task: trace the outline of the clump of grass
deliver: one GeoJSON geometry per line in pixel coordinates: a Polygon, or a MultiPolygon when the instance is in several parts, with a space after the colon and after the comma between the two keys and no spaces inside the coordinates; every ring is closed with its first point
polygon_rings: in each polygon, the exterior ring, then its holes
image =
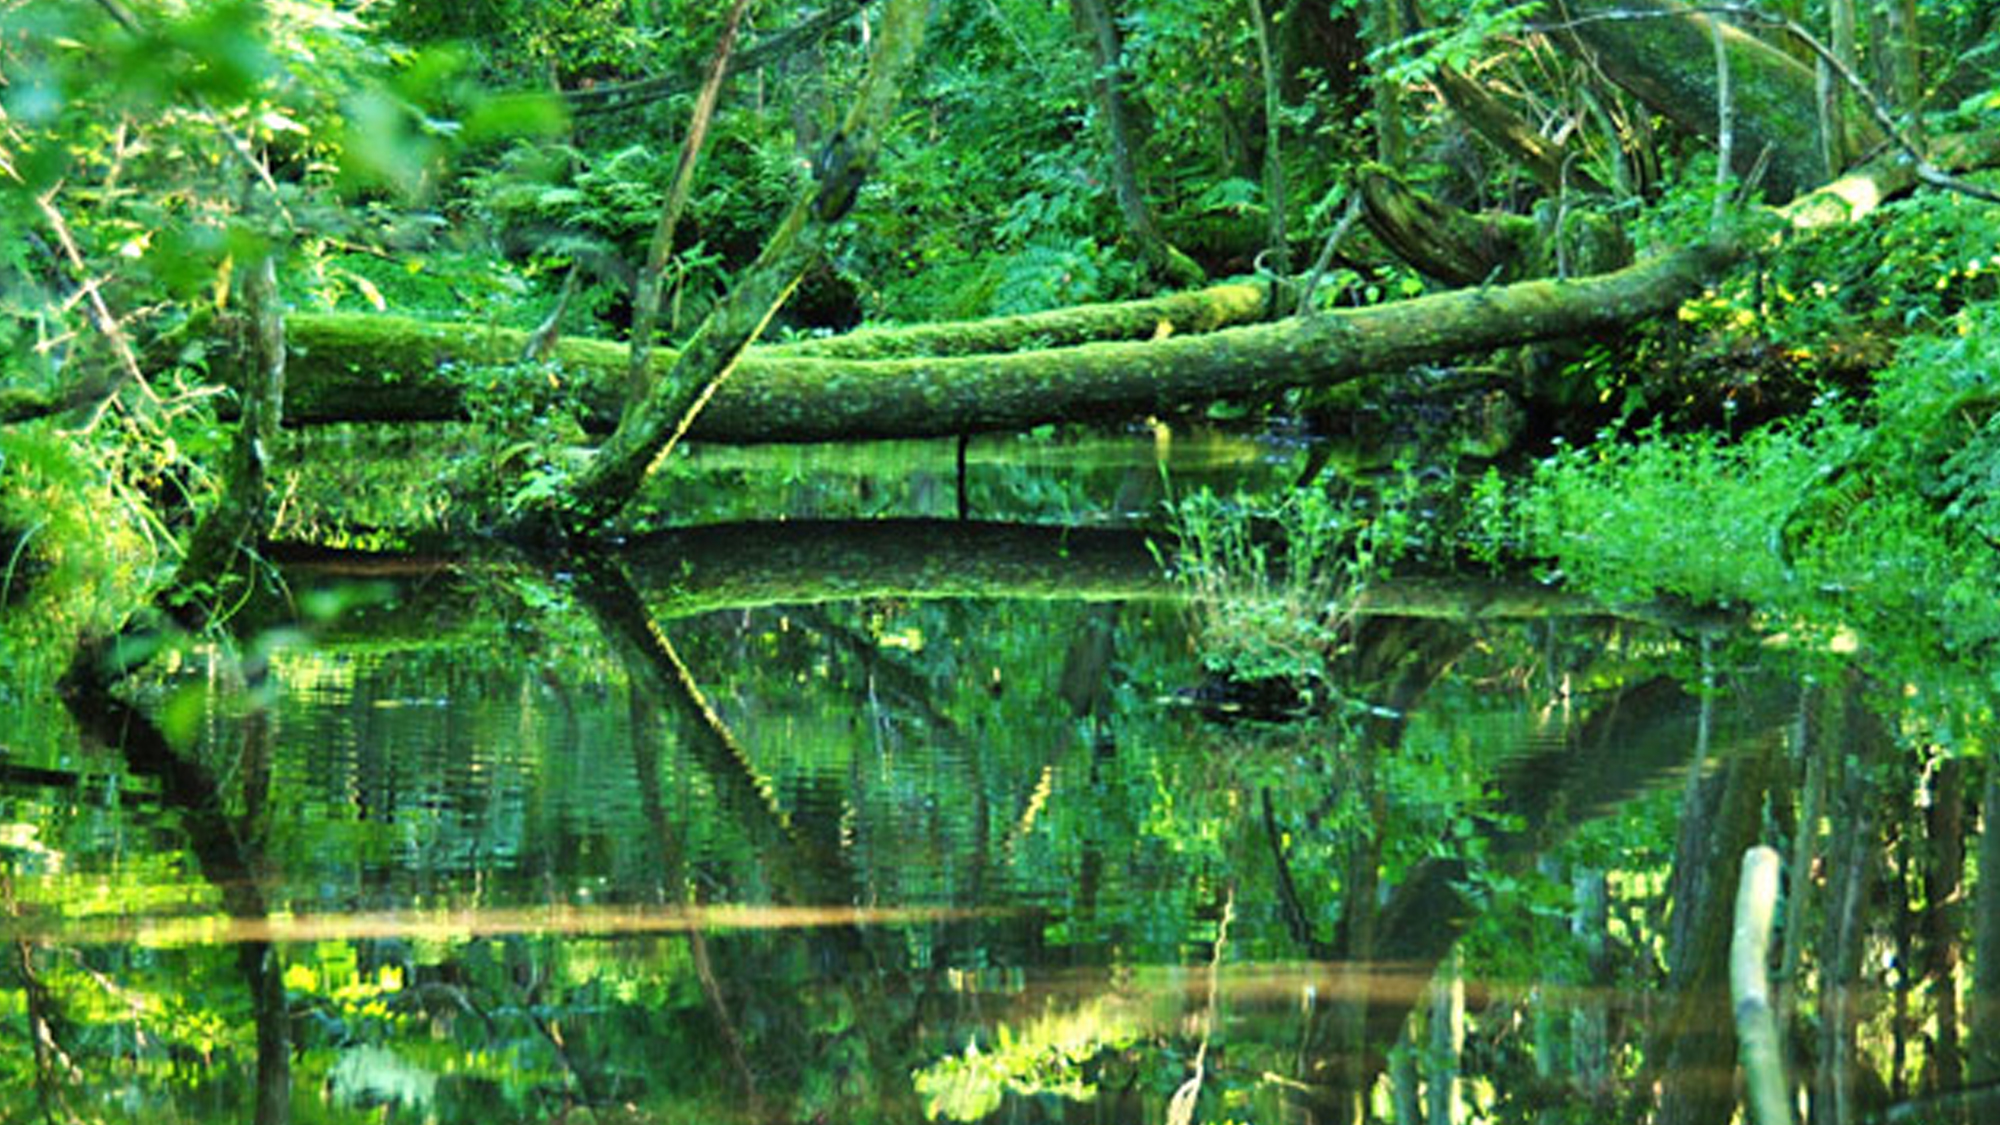
{"type": "Polygon", "coordinates": [[[1328,677],[1329,663],[1340,651],[1357,599],[1373,575],[1408,548],[1413,527],[1409,505],[1388,499],[1366,505],[1313,486],[1291,490],[1274,505],[1239,493],[1225,498],[1203,489],[1170,504],[1170,514],[1181,548],[1169,569],[1183,590],[1205,665],[1214,673],[1242,683],[1284,682],[1308,698],[1328,677]]]}

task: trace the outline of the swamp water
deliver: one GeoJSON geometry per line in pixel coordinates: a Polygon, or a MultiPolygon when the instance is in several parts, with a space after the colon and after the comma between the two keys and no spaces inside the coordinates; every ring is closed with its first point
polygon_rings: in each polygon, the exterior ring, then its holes
{"type": "MultiPolygon", "coordinates": [[[[1958,1062],[1963,912],[1940,924],[1931,905],[1963,900],[1972,776],[1903,745],[1893,692],[1720,630],[1693,635],[1471,580],[1378,591],[1378,615],[1357,618],[1312,718],[1252,722],[1216,689],[1145,535],[1117,527],[1119,513],[1041,510],[1043,523],[957,521],[948,451],[930,481],[888,498],[846,478],[748,458],[703,469],[789,493],[791,508],[888,518],[729,523],[648,537],[607,558],[538,566],[320,552],[286,561],[303,625],[265,630],[234,655],[192,650],[126,703],[6,698],[0,719],[6,966],[0,973],[0,1105],[6,1120],[1188,1122],[1727,1120],[1735,1097],[1726,958],[1737,858],[1751,842],[1776,844],[1816,882],[1793,906],[1780,1001],[1804,1051],[1857,1059],[1844,1096],[1875,1108],[1916,1091],[1915,1074],[1958,1062]],[[1845,913],[1827,905],[1855,886],[1876,905],[1845,913]]],[[[1030,511],[1049,495],[1144,496],[1113,456],[1092,489],[1026,464],[974,491],[1030,511]]],[[[1283,478],[1287,451],[1208,451],[1168,475],[1283,478]]],[[[1157,480],[1150,447],[1124,458],[1157,480]]]]}

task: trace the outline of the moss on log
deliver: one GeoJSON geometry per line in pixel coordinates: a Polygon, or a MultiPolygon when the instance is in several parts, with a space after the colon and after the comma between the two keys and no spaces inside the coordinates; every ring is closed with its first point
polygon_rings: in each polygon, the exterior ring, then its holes
{"type": "MultiPolygon", "coordinates": [[[[1633,94],[1650,109],[1695,135],[1713,138],[1718,130],[1718,86],[1711,17],[1659,0],[1565,0],[1563,29],[1587,50],[1608,78],[1633,94]]],[[[1814,70],[1775,47],[1726,22],[1721,26],[1730,70],[1734,127],[1733,165],[1738,176],[1747,176],[1767,153],[1769,159],[1760,184],[1771,203],[1782,203],[1828,180],[1819,134],[1814,70]]],[[[1867,151],[1873,139],[1856,134],[1844,151],[1867,151]]]]}
{"type": "Polygon", "coordinates": [[[1575,166],[1564,146],[1546,137],[1482,83],[1445,64],[1435,72],[1435,84],[1455,113],[1477,134],[1523,167],[1550,194],[1578,191],[1601,194],[1605,190],[1587,172],[1575,166]]]}
{"type": "Polygon", "coordinates": [[[1497,279],[1512,280],[1518,277],[1540,230],[1530,218],[1502,213],[1475,214],[1441,202],[1406,185],[1400,176],[1382,164],[1369,164],[1360,171],[1360,190],[1367,227],[1397,256],[1426,275],[1456,286],[1474,285],[1497,279]]]}
{"type": "MultiPolygon", "coordinates": [[[[1066,421],[1104,422],[1197,408],[1219,400],[1265,398],[1292,387],[1336,384],[1366,375],[1514,344],[1612,331],[1674,309],[1735,255],[1729,247],[1700,247],[1646,261],[1615,273],[1568,281],[1547,280],[1439,294],[1399,303],[1186,336],[994,355],[861,361],[750,352],[693,425],[690,439],[731,443],[801,442],[949,436],[1066,421]]],[[[293,351],[289,416],[300,421],[393,421],[463,417],[460,370],[506,364],[519,352],[520,334],[383,317],[299,316],[290,323],[293,351]]],[[[621,345],[566,339],[554,351],[569,383],[592,410],[607,406],[623,366],[621,345]]]]}
{"type": "Polygon", "coordinates": [[[855,359],[883,359],[929,356],[951,356],[1063,347],[1101,341],[1142,340],[1173,335],[1196,334],[1269,319],[1273,289],[1263,283],[1235,282],[1138,301],[1094,304],[1023,315],[862,331],[816,340],[767,346],[759,354],[855,359]]]}
{"type": "Polygon", "coordinates": [[[0,426],[42,418],[57,412],[62,407],[53,397],[35,389],[16,387],[0,387],[0,426]]]}

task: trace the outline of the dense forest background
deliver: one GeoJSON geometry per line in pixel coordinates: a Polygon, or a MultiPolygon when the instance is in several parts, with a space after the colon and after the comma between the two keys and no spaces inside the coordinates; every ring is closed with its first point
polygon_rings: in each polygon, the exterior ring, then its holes
{"type": "Polygon", "coordinates": [[[2000,559],[2000,27],[1981,1],[981,0],[26,3],[0,14],[0,783],[7,1119],[602,1118],[1418,1121],[1981,1121],[2000,1086],[2000,771],[1992,763],[2000,559]],[[1223,488],[1193,488],[1206,453],[1237,459],[1223,488]]]}

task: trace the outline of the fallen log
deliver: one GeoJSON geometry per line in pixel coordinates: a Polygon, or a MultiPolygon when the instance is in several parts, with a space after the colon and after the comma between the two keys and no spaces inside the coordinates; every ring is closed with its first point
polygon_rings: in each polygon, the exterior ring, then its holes
{"type": "MultiPolygon", "coordinates": [[[[1200,408],[1220,400],[1267,398],[1289,388],[1339,384],[1363,376],[1515,344],[1614,331],[1676,308],[1737,255],[1732,246],[1704,245],[1651,259],[1612,273],[1569,281],[1541,280],[1432,295],[1398,303],[1192,335],[998,354],[870,360],[832,359],[753,349],[696,420],[691,440],[742,444],[949,436],[1069,421],[1110,422],[1200,408]]],[[[519,332],[380,316],[301,314],[288,323],[293,352],[286,417],[294,424],[444,420],[465,417],[467,387],[503,388],[522,373],[512,366],[525,341],[519,332]]],[[[535,373],[530,378],[560,381],[586,414],[614,417],[626,350],[621,344],[575,339],[558,342],[553,352],[560,374],[535,373]]]]}
{"type": "MultiPolygon", "coordinates": [[[[1260,286],[1224,286],[1201,291],[1192,303],[1173,298],[1010,319],[892,331],[848,343],[752,348],[693,425],[691,440],[743,444],[953,436],[1067,421],[1109,422],[1195,409],[1223,400],[1267,397],[1290,388],[1334,385],[1372,374],[1519,344],[1619,330],[1672,311],[1743,254],[1743,246],[1724,240],[1657,256],[1600,275],[1471,288],[1377,306],[1188,334],[1194,308],[1220,325],[1263,316],[1260,286]],[[1080,346],[962,355],[914,353],[952,351],[953,335],[986,347],[1051,339],[1098,339],[1080,346]],[[898,358],[849,359],[824,354],[843,351],[898,358]],[[1159,338],[1103,340],[1138,333],[1159,338]]],[[[616,342],[571,338],[555,344],[553,370],[524,371],[518,364],[526,332],[361,314],[296,314],[288,319],[287,425],[464,420],[469,389],[560,396],[606,429],[617,419],[627,349],[616,342]]],[[[1901,159],[1884,159],[1796,200],[1775,214],[1795,231],[1851,222],[1919,182],[1919,170],[1901,159]]],[[[2000,135],[1974,134],[1935,141],[1932,161],[1943,168],[1978,168],[2000,162],[2000,135]]],[[[212,355],[212,370],[233,380],[233,356],[212,355]]],[[[675,355],[656,351],[653,362],[664,372],[675,355]]]]}

